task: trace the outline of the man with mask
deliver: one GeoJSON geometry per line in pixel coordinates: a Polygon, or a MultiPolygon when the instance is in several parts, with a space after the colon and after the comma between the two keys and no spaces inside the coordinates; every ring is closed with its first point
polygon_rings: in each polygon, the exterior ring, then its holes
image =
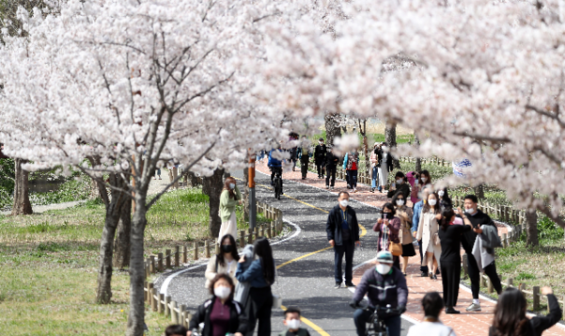
{"type": "Polygon", "coordinates": [[[401,321],[400,314],[406,311],[406,306],[408,294],[408,290],[405,278],[401,271],[393,267],[393,255],[388,251],[380,251],[377,255],[377,267],[367,270],[364,274],[356,290],[350,306],[357,309],[354,314],[354,320],[356,327],[358,336],[364,336],[366,331],[366,323],[371,322],[370,318],[374,311],[375,307],[385,307],[389,304],[392,308],[399,311],[395,314],[387,314],[380,316],[384,321],[389,336],[400,336],[401,328],[401,321]],[[367,294],[370,310],[363,309],[358,305],[363,299],[367,294]]]}
{"type": "Polygon", "coordinates": [[[323,165],[326,157],[326,153],[327,149],[323,138],[320,138],[318,144],[315,148],[314,154],[314,158],[317,169],[318,174],[318,178],[323,178],[324,173],[323,169],[323,165]]]}
{"type": "MultiPolygon", "coordinates": [[[[496,230],[496,226],[490,217],[478,209],[478,198],[474,195],[466,195],[464,201],[465,213],[460,214],[465,222],[469,221],[472,225],[474,229],[479,229],[478,234],[474,231],[464,232],[461,243],[467,255],[468,261],[468,271],[471,282],[471,287],[473,298],[473,303],[465,310],[470,311],[481,311],[479,298],[480,280],[480,271],[477,261],[473,255],[473,248],[476,242],[478,235],[482,234],[481,226],[493,226],[496,230]]],[[[502,291],[501,281],[497,274],[494,258],[492,258],[492,262],[481,267],[489,278],[499,296],[502,291]]]]}
{"type": "Polygon", "coordinates": [[[349,194],[346,192],[339,192],[338,203],[329,213],[326,226],[327,237],[330,245],[334,248],[335,258],[335,263],[334,267],[335,275],[335,288],[339,289],[343,280],[342,273],[342,260],[345,254],[345,287],[355,287],[352,282],[354,245],[360,245],[359,236],[359,227],[355,211],[349,205],[349,194]]]}
{"type": "Polygon", "coordinates": [[[411,192],[409,184],[406,182],[406,178],[403,172],[398,171],[400,172],[397,172],[395,176],[396,185],[393,189],[391,186],[391,190],[387,193],[387,198],[391,198],[398,193],[402,194],[404,196],[404,200],[409,198],[411,192]]]}

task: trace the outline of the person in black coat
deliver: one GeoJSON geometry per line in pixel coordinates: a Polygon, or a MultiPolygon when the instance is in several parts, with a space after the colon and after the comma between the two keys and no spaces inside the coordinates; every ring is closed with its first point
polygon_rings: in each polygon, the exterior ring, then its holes
{"type": "Polygon", "coordinates": [[[345,287],[355,287],[352,282],[352,274],[354,247],[360,244],[359,239],[359,227],[355,211],[349,205],[349,193],[340,191],[338,199],[339,204],[334,207],[330,212],[328,216],[326,227],[327,238],[330,245],[334,248],[335,258],[334,270],[335,272],[335,289],[340,288],[342,281],[342,259],[345,254],[345,287]]]}
{"type": "Polygon", "coordinates": [[[215,276],[210,285],[210,292],[212,297],[200,305],[190,321],[189,328],[187,336],[191,336],[193,330],[198,329],[200,323],[204,323],[204,327],[201,336],[211,336],[215,334],[219,334],[224,335],[228,333],[233,333],[237,336],[243,336],[247,331],[247,319],[240,304],[233,300],[234,284],[230,276],[221,272],[215,276]]]}
{"type": "Polygon", "coordinates": [[[314,158],[317,169],[318,174],[318,178],[323,178],[324,172],[323,168],[324,169],[323,165],[326,159],[326,155],[327,149],[323,138],[319,138],[319,143],[315,148],[314,154],[314,158]]]}
{"type": "Polygon", "coordinates": [[[389,192],[387,193],[387,197],[390,198],[399,193],[403,195],[405,200],[409,199],[409,198],[411,191],[410,186],[406,179],[406,176],[400,171],[396,173],[395,178],[395,188],[390,188],[389,192]]]}
{"type": "Polygon", "coordinates": [[[489,336],[503,336],[507,335],[520,336],[541,336],[543,332],[551,327],[561,320],[562,316],[562,311],[557,300],[550,287],[543,287],[541,290],[542,295],[546,295],[550,311],[548,315],[544,316],[537,316],[530,319],[526,317],[527,303],[526,299],[520,289],[509,287],[499,297],[494,314],[493,324],[489,330],[489,336]]]}
{"type": "Polygon", "coordinates": [[[337,166],[340,160],[340,158],[334,154],[333,149],[329,146],[325,157],[325,161],[323,165],[325,168],[327,174],[326,181],[326,189],[334,189],[335,183],[335,179],[337,166]],[[330,177],[331,179],[331,185],[330,182],[330,177]]]}

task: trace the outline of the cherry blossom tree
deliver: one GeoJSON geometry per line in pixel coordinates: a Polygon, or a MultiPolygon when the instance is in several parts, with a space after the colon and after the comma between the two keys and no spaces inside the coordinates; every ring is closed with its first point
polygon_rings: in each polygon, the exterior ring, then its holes
{"type": "MultiPolygon", "coordinates": [[[[70,0],[57,16],[28,15],[23,9],[19,15],[29,34],[26,38],[6,38],[6,44],[0,50],[3,65],[0,75],[3,87],[0,98],[0,138],[8,155],[15,153],[31,162],[26,168],[33,169],[57,166],[78,168],[97,181],[101,189],[109,189],[117,204],[125,197],[132,197],[135,203],[131,232],[130,287],[131,308],[129,313],[127,335],[142,335],[144,315],[144,230],[147,225],[146,213],[176,181],[148,200],[148,187],[156,168],[173,161],[182,165],[183,172],[188,170],[205,176],[210,175],[219,167],[228,169],[244,167],[249,151],[253,152],[266,147],[271,139],[285,139],[290,129],[303,133],[306,124],[301,116],[310,117],[314,112],[294,112],[273,107],[256,92],[261,89],[254,66],[265,62],[266,51],[262,46],[263,23],[284,10],[285,5],[267,1],[154,1],[97,0],[86,2],[70,0]]],[[[111,260],[111,247],[115,226],[105,225],[100,254],[101,274],[111,260]]],[[[107,223],[112,208],[107,201],[107,223]]]]}

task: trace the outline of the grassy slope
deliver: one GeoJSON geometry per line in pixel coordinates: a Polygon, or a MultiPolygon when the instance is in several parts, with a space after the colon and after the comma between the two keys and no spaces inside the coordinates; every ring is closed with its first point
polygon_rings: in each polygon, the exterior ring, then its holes
{"type": "MultiPolygon", "coordinates": [[[[125,329],[129,297],[129,278],[126,272],[115,272],[113,279],[113,303],[109,305],[94,305],[95,294],[98,245],[103,225],[103,205],[90,202],[86,205],[70,209],[53,211],[40,215],[14,218],[0,216],[0,330],[9,335],[61,335],[70,333],[84,335],[122,335],[125,329]]],[[[200,189],[177,190],[167,194],[149,211],[146,233],[146,253],[161,252],[164,247],[172,248],[177,242],[207,237],[208,214],[207,197],[202,195],[200,189]]],[[[147,324],[150,330],[146,335],[160,335],[169,321],[162,316],[147,311],[147,324]]],[[[240,207],[238,211],[238,222],[241,229],[246,228],[240,207]]],[[[258,222],[266,221],[261,217],[258,222]]]]}

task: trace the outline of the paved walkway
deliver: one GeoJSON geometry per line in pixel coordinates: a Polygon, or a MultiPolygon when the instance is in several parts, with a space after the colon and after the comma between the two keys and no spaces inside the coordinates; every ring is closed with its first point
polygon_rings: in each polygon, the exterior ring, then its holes
{"type": "MultiPolygon", "coordinates": [[[[471,292],[466,288],[461,288],[459,296],[457,309],[461,311],[461,315],[443,315],[441,318],[444,323],[454,328],[458,336],[488,335],[488,328],[491,324],[495,302],[481,297],[482,312],[465,313],[465,308],[473,302],[471,292]]],[[[407,282],[409,289],[409,301],[405,315],[419,322],[424,318],[420,303],[425,293],[432,291],[442,292],[441,276],[438,276],[438,281],[420,277],[419,273],[420,259],[418,255],[409,259],[407,282]]],[[[372,206],[380,207],[389,200],[386,195],[378,192],[370,193],[370,187],[363,185],[358,185],[358,192],[350,194],[350,198],[372,206]]],[[[319,179],[315,173],[309,172],[306,180],[302,180],[298,166],[295,172],[288,172],[283,175],[284,181],[294,181],[325,189],[325,180],[319,179]]],[[[356,269],[354,273],[354,283],[358,283],[365,270],[375,266],[375,262],[370,262],[356,269]]],[[[544,336],[550,336],[565,335],[565,329],[561,324],[544,332],[544,336]]],[[[345,181],[336,180],[334,193],[341,191],[348,191],[345,181]]],[[[268,167],[264,164],[258,163],[257,169],[262,172],[268,172],[268,167]]],[[[500,225],[498,229],[502,232],[506,231],[506,226],[500,225]]]]}

